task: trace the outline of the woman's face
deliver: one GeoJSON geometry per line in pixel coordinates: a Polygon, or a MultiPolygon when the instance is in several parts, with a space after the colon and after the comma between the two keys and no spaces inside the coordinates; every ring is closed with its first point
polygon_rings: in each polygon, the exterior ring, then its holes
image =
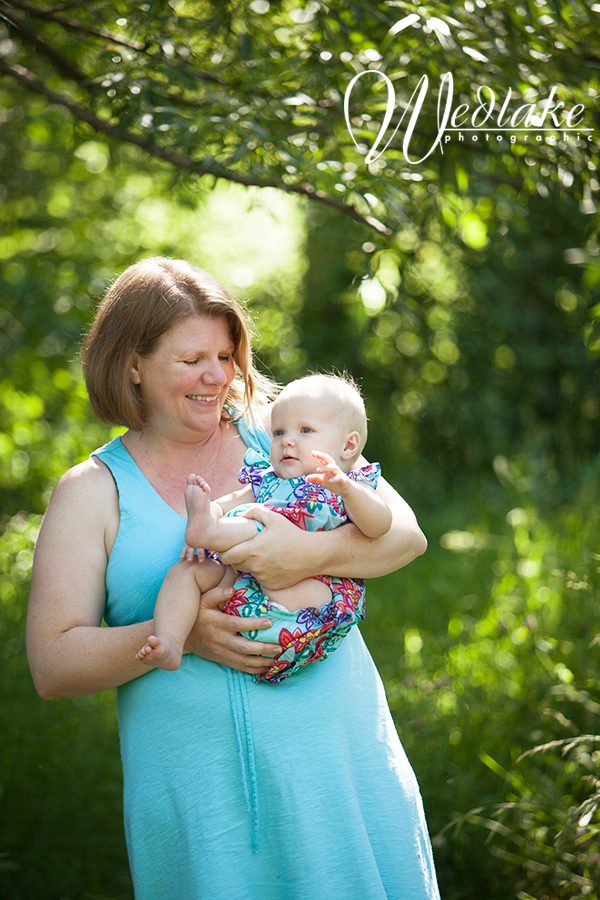
{"type": "Polygon", "coordinates": [[[227,321],[223,318],[214,319],[192,315],[178,321],[162,335],[154,351],[148,356],[135,355],[131,371],[132,381],[140,386],[148,414],[146,429],[153,428],[172,438],[184,438],[193,434],[210,433],[218,426],[229,386],[235,374],[234,347],[227,321]]]}

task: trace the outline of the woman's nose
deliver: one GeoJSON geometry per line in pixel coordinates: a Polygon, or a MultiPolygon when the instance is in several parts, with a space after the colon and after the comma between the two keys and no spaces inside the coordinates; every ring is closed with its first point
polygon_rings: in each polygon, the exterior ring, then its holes
{"type": "Polygon", "coordinates": [[[215,363],[208,366],[202,376],[203,382],[213,385],[222,385],[226,383],[227,377],[220,363],[217,360],[215,363]]]}

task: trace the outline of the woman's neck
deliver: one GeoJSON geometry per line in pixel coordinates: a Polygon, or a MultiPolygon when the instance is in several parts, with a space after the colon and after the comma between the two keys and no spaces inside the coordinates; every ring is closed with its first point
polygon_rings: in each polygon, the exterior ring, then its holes
{"type": "Polygon", "coordinates": [[[142,432],[130,431],[123,436],[123,443],[138,467],[165,501],[180,513],[185,514],[184,492],[187,476],[193,473],[202,475],[211,486],[213,499],[238,488],[236,475],[243,462],[245,448],[234,423],[222,422],[209,434],[199,435],[194,439],[182,440],[165,435],[154,429],[142,432]]]}
{"type": "Polygon", "coordinates": [[[123,443],[135,458],[152,460],[154,467],[168,461],[169,468],[185,467],[189,461],[195,461],[212,458],[217,455],[225,433],[230,428],[229,423],[220,422],[210,433],[184,435],[177,437],[163,433],[156,429],[145,429],[141,431],[130,430],[123,437],[123,443]]]}

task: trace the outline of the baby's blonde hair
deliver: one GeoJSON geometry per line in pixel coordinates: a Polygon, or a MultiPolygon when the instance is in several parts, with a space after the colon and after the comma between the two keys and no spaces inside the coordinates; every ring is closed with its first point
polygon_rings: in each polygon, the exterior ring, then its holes
{"type": "Polygon", "coordinates": [[[283,388],[274,401],[274,406],[280,398],[292,399],[296,396],[308,397],[315,400],[326,398],[336,401],[336,416],[341,426],[349,432],[356,431],[360,436],[360,441],[352,461],[356,461],[361,454],[367,440],[367,418],[365,405],[358,386],[352,377],[346,373],[336,374],[323,374],[315,373],[291,382],[283,388]]]}

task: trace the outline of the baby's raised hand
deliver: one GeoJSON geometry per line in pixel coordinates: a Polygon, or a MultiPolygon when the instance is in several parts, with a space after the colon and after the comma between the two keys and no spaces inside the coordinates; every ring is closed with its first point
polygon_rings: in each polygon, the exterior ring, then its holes
{"type": "Polygon", "coordinates": [[[312,451],[311,455],[321,463],[316,469],[315,473],[306,476],[307,480],[312,483],[320,484],[333,491],[339,493],[347,478],[346,474],[341,470],[333,458],[327,453],[320,451],[312,451]]]}

